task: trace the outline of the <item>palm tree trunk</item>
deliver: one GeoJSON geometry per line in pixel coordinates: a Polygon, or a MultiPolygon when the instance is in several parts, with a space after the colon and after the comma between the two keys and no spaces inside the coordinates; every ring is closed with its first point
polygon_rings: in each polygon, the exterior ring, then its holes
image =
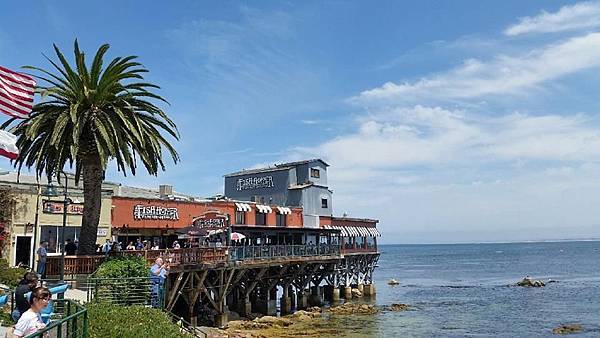
{"type": "Polygon", "coordinates": [[[84,197],[84,207],[83,212],[81,233],[79,247],[79,254],[88,255],[92,254],[96,251],[97,230],[100,219],[102,198],[101,193],[102,182],[104,178],[104,171],[99,158],[96,156],[88,156],[82,162],[82,169],[84,197]]]}

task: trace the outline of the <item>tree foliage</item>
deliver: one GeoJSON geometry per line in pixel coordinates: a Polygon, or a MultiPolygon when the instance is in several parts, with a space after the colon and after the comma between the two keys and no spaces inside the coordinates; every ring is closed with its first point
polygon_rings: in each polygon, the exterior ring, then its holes
{"type": "MultiPolygon", "coordinates": [[[[49,179],[67,166],[75,168],[75,179],[77,183],[83,176],[84,196],[84,210],[80,243],[80,253],[91,254],[95,251],[96,232],[99,221],[101,204],[101,186],[108,163],[113,159],[119,171],[135,175],[139,159],[150,175],[156,175],[159,170],[165,170],[164,149],[176,164],[180,158],[163,133],[177,140],[179,135],[175,124],[160,107],[150,101],[168,102],[153,92],[159,86],[144,81],[142,74],[148,72],[137,60],[137,56],[116,57],[105,66],[104,57],[109,48],[108,43],[99,47],[89,67],[76,39],[74,46],[74,65],[70,63],[58,47],[54,44],[55,60],[45,56],[52,66],[51,70],[30,66],[24,67],[37,73],[33,75],[43,83],[35,90],[42,96],[42,101],[35,104],[29,117],[17,123],[10,131],[18,137],[17,144],[21,154],[13,163],[20,171],[22,167],[33,168],[39,177],[45,174],[49,179]]],[[[1,125],[3,129],[11,125],[16,119],[12,119],[1,125]]]]}

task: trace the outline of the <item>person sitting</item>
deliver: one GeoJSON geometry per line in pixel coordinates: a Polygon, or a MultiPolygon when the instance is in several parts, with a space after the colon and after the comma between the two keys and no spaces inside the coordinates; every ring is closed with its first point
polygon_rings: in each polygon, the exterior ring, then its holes
{"type": "Polygon", "coordinates": [[[75,243],[73,243],[71,239],[67,239],[67,244],[65,245],[65,249],[66,255],[75,255],[77,250],[77,247],[75,243]]]}
{"type": "Polygon", "coordinates": [[[25,313],[30,307],[28,302],[26,298],[25,299],[25,294],[35,289],[38,285],[38,277],[36,273],[32,272],[28,272],[24,274],[23,278],[18,285],[15,290],[15,300],[16,306],[11,314],[13,321],[17,322],[23,313],[25,313]]]}
{"type": "Polygon", "coordinates": [[[31,293],[29,300],[29,304],[30,308],[22,314],[14,328],[13,335],[17,337],[23,337],[28,336],[41,330],[46,326],[43,321],[40,312],[47,307],[51,298],[50,291],[44,287],[36,287],[31,293]]]}
{"type": "Polygon", "coordinates": [[[133,246],[133,242],[129,242],[129,243],[126,248],[126,250],[134,250],[136,249],[134,245],[133,246]]]}

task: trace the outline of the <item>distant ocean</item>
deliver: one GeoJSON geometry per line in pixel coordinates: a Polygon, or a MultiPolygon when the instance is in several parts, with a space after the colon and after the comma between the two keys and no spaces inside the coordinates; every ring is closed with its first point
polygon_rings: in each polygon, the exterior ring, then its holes
{"type": "Polygon", "coordinates": [[[404,312],[384,312],[374,316],[351,316],[334,324],[344,328],[344,336],[351,337],[551,337],[553,328],[565,323],[580,323],[585,330],[573,337],[600,337],[600,242],[594,241],[576,242],[437,245],[380,245],[381,256],[374,276],[377,289],[375,304],[407,303],[413,306],[413,310],[404,312]],[[560,281],[541,288],[506,287],[527,275],[536,279],[560,281]],[[392,287],[385,283],[393,277],[402,284],[392,287]]]}

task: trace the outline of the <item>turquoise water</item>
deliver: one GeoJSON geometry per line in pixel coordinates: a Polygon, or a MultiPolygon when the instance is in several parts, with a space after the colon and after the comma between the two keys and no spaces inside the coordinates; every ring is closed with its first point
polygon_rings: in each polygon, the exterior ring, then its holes
{"type": "Polygon", "coordinates": [[[374,276],[377,287],[376,304],[383,305],[402,302],[413,305],[413,310],[405,312],[385,312],[372,317],[362,317],[354,316],[340,319],[347,336],[400,337],[552,337],[551,328],[567,323],[581,323],[585,330],[574,337],[600,337],[600,242],[554,242],[546,243],[478,244],[458,245],[398,245],[380,246],[381,257],[374,276]],[[541,288],[507,287],[527,275],[544,280],[552,279],[560,281],[541,288]],[[392,277],[402,283],[393,287],[385,283],[392,277]]]}

